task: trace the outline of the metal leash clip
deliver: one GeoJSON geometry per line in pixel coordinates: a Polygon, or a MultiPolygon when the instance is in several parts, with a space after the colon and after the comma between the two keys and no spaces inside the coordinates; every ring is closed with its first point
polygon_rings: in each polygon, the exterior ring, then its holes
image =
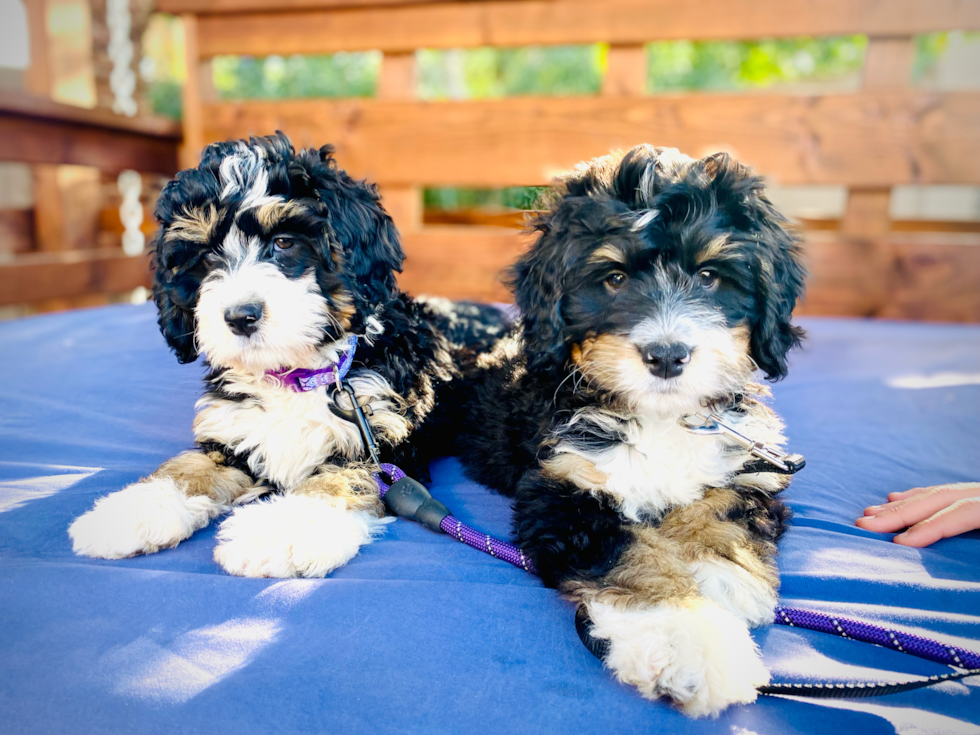
{"type": "Polygon", "coordinates": [[[678,421],[681,427],[692,433],[706,435],[724,435],[728,437],[752,455],[771,464],[787,473],[794,473],[803,468],[805,464],[805,459],[802,455],[787,453],[761,442],[755,441],[745,436],[723,422],[718,414],[712,412],[706,416],[699,413],[682,416],[678,421]]]}

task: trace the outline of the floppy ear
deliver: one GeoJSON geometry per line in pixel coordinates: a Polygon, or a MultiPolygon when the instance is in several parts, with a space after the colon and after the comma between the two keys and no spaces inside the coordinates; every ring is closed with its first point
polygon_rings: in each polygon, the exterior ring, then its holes
{"type": "Polygon", "coordinates": [[[510,269],[508,282],[515,295],[515,300],[521,314],[526,355],[528,360],[528,371],[539,372],[561,369],[568,357],[568,348],[566,342],[566,326],[562,311],[563,285],[562,276],[565,266],[549,220],[554,218],[545,215],[533,225],[541,232],[539,239],[510,269]]]}
{"type": "Polygon", "coordinates": [[[395,272],[401,272],[404,258],[399,236],[392,220],[381,204],[377,187],[364,181],[354,180],[338,168],[332,156],[332,146],[324,146],[318,152],[311,150],[303,151],[297,159],[300,170],[290,172],[298,175],[297,187],[308,186],[313,194],[326,208],[333,235],[342,250],[348,276],[356,282],[351,289],[355,298],[366,302],[370,305],[388,302],[398,294],[395,272]]]}
{"type": "Polygon", "coordinates": [[[776,212],[766,198],[759,193],[759,211],[765,214],[759,242],[757,265],[758,291],[761,302],[758,321],[752,328],[751,353],[756,363],[766,374],[768,380],[779,380],[787,374],[787,353],[800,344],[805,334],[804,330],[791,323],[792,314],[797,302],[804,296],[806,271],[803,265],[799,238],[776,212]]]}
{"type": "Polygon", "coordinates": [[[163,228],[157,238],[158,244],[154,251],[154,280],[152,293],[153,299],[158,309],[158,322],[161,332],[180,363],[193,362],[199,356],[195,344],[195,330],[196,324],[194,312],[198,284],[196,279],[175,267],[167,268],[159,244],[162,240],[163,228]]]}
{"type": "Polygon", "coordinates": [[[800,344],[805,334],[802,329],[793,325],[791,319],[796,303],[804,297],[806,272],[803,266],[799,235],[785,217],[777,211],[766,196],[763,179],[753,174],[750,168],[741,164],[726,153],[716,153],[698,161],[689,171],[689,176],[705,182],[714,195],[717,206],[734,229],[744,232],[752,243],[752,266],[756,276],[756,291],[759,302],[752,328],[750,345],[751,355],[768,380],[779,380],[787,374],[787,353],[800,344]]]}

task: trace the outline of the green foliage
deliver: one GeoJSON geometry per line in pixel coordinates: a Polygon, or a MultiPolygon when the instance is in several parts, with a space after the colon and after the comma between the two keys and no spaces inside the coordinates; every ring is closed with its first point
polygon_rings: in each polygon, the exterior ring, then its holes
{"type": "Polygon", "coordinates": [[[486,48],[459,50],[420,50],[417,55],[419,67],[419,98],[428,100],[451,99],[478,99],[528,95],[548,95],[553,96],[594,94],[599,91],[605,66],[605,48],[599,44],[582,46],[529,47],[500,49],[486,48]]]}
{"type": "Polygon", "coordinates": [[[859,36],[781,39],[754,41],[669,41],[653,43],[647,46],[647,86],[650,91],[683,90],[732,90],[741,88],[770,86],[774,84],[833,79],[858,72],[862,66],[867,37],[859,36]]]}
{"type": "Polygon", "coordinates": [[[495,208],[532,209],[540,195],[547,187],[537,186],[533,187],[510,187],[502,189],[479,189],[448,187],[424,189],[424,204],[426,208],[448,210],[472,208],[495,208]]]}
{"type": "Polygon", "coordinates": [[[147,96],[151,107],[154,113],[180,121],[182,113],[182,100],[181,96],[182,84],[172,79],[154,80],[147,84],[147,96]]]}
{"type": "Polygon", "coordinates": [[[913,80],[918,81],[934,68],[948,44],[949,34],[944,32],[919,35],[915,37],[915,53],[912,72],[913,80]]]}
{"type": "Polygon", "coordinates": [[[220,99],[269,99],[319,97],[365,97],[374,95],[380,67],[381,54],[377,52],[339,53],[327,56],[295,55],[287,57],[275,56],[260,58],[244,56],[220,56],[213,59],[213,81],[220,99]]]}

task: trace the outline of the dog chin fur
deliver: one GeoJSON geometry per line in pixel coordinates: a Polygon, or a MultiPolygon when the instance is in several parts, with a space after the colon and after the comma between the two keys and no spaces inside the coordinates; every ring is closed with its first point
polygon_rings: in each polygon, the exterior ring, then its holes
{"type": "Polygon", "coordinates": [[[677,423],[686,414],[716,412],[738,432],[778,448],[785,442],[782,423],[766,403],[770,391],[755,380],[757,370],[773,381],[787,374],[787,355],[803,336],[790,319],[805,282],[798,236],[766,198],[761,180],[725,154],[694,160],[669,149],[643,147],[589,161],[559,179],[543,199],[534,227],[538,238],[512,269],[510,280],[521,315],[520,328],[466,371],[461,391],[464,413],[457,445],[469,476],[513,498],[515,538],[548,583],[586,611],[594,625],[592,635],[609,641],[605,665],[647,698],[668,697],[693,717],[715,715],[727,705],[750,702],[768,677],[747,628],[771,622],[778,592],[777,545],[790,513],[776,496],[788,483],[788,477],[747,467],[755,458],[726,435],[693,435],[677,423]]]}

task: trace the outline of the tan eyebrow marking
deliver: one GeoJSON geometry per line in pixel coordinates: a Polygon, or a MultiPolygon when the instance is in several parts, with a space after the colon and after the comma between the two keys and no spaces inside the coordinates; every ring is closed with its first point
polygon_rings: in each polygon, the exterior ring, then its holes
{"type": "Polygon", "coordinates": [[[301,212],[303,208],[297,201],[278,201],[265,203],[256,209],[255,214],[258,223],[266,230],[271,230],[284,218],[301,212]]]}
{"type": "Polygon", "coordinates": [[[611,262],[624,265],[626,261],[626,255],[618,248],[608,244],[601,246],[590,255],[588,259],[588,263],[607,262],[611,262]]]}
{"type": "Polygon", "coordinates": [[[176,239],[184,239],[192,242],[207,243],[212,235],[218,219],[218,213],[214,204],[210,203],[205,207],[199,208],[175,217],[171,225],[167,230],[164,238],[166,242],[176,239]]]}
{"type": "Polygon", "coordinates": [[[696,261],[698,265],[721,255],[733,245],[729,235],[725,234],[714,239],[702,250],[698,253],[696,261]]]}

